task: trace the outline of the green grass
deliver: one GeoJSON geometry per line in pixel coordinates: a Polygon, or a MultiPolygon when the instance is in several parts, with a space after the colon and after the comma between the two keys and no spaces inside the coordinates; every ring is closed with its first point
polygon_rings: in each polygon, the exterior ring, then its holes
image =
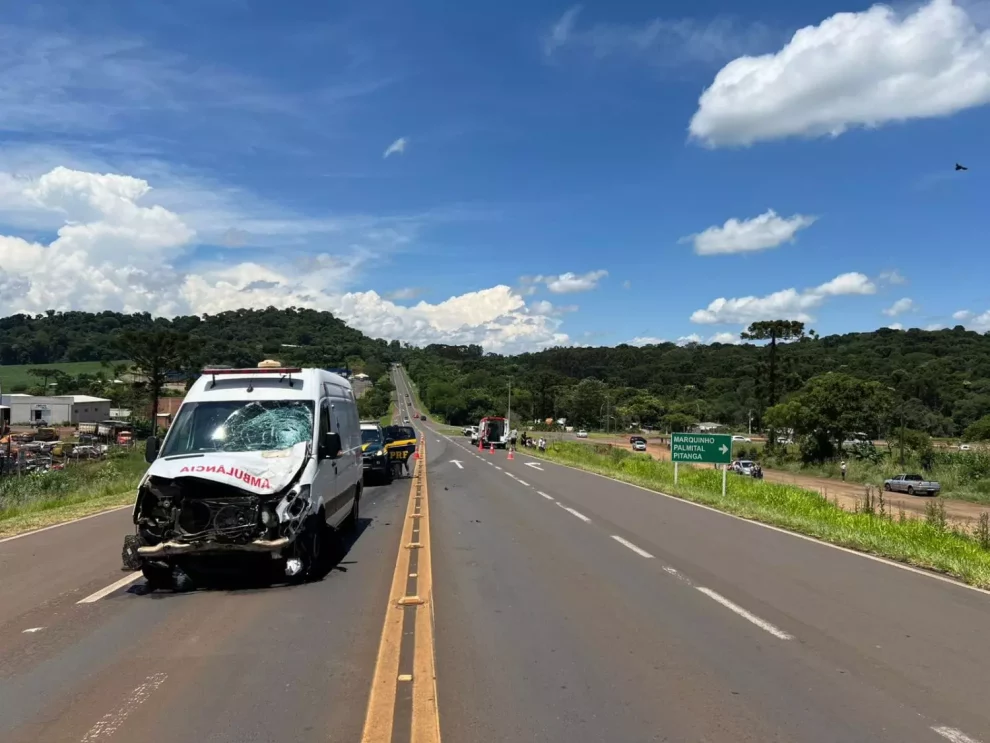
{"type": "MultiPolygon", "coordinates": [[[[109,375],[109,368],[104,366],[99,362],[74,362],[50,364],[36,364],[0,366],[0,385],[6,393],[42,384],[40,379],[27,373],[31,369],[50,369],[60,371],[73,376],[84,374],[96,374],[102,372],[109,375]]],[[[118,361],[111,364],[119,364],[127,362],[118,361]]]]}
{"type": "Polygon", "coordinates": [[[384,427],[392,425],[395,411],[395,404],[394,399],[390,404],[388,410],[385,414],[380,417],[379,422],[382,427],[384,427]]]}
{"type": "Polygon", "coordinates": [[[136,447],[110,456],[103,460],[68,464],[65,470],[29,475],[0,477],[0,534],[6,534],[62,521],[132,500],[138,483],[147,468],[143,455],[143,446],[136,447]]]}
{"type": "MultiPolygon", "coordinates": [[[[959,452],[949,451],[935,451],[932,467],[926,470],[913,452],[907,451],[904,466],[900,465],[896,445],[893,450],[878,449],[884,456],[878,463],[849,456],[846,460],[847,466],[846,481],[881,488],[884,480],[901,473],[919,473],[928,479],[938,481],[941,486],[941,495],[946,498],[990,505],[990,452],[982,451],[959,452]]],[[[800,451],[796,445],[788,446],[786,458],[775,457],[768,460],[763,457],[764,443],[736,444],[733,448],[733,458],[739,458],[740,454],[758,459],[767,467],[803,475],[841,480],[840,461],[817,464],[805,464],[799,461],[800,451]]]]}
{"type": "Polygon", "coordinates": [[[879,506],[875,499],[871,512],[851,512],[841,509],[817,493],[792,486],[729,475],[726,498],[721,497],[721,472],[713,469],[682,467],[678,485],[673,484],[673,465],[615,447],[561,442],[554,444],[545,456],[552,460],[712,507],[749,519],[777,526],[831,543],[941,572],[982,588],[990,588],[990,535],[981,539],[950,530],[944,526],[944,511],[940,519],[936,502],[927,520],[908,519],[890,514],[887,505],[879,506]]]}

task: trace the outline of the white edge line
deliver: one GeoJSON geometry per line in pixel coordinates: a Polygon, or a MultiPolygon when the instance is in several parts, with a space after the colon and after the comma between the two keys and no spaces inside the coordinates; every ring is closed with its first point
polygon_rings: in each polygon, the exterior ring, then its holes
{"type": "Polygon", "coordinates": [[[77,604],[92,603],[97,601],[113,592],[134,582],[143,576],[142,571],[136,571],[100,590],[76,602],[77,604]]]}
{"type": "Polygon", "coordinates": [[[960,731],[956,729],[945,726],[938,726],[930,728],[936,733],[945,738],[953,743],[980,743],[975,739],[971,738],[960,731]]]}
{"type": "Polygon", "coordinates": [[[569,465],[533,457],[539,461],[570,469],[576,472],[601,478],[625,486],[663,497],[689,506],[698,508],[754,526],[767,529],[831,549],[843,552],[857,557],[866,559],[965,589],[990,596],[990,590],[970,585],[948,576],[907,565],[890,559],[829,543],[810,536],[758,521],[749,519],[683,498],[569,465]]]}
{"type": "Polygon", "coordinates": [[[516,478],[518,482],[522,485],[529,488],[530,484],[520,479],[516,478]]]}
{"type": "Polygon", "coordinates": [[[791,635],[778,628],[746,610],[712,590],[704,587],[698,586],[697,590],[770,634],[782,640],[789,640],[794,638],[791,635]]]}
{"type": "Polygon", "coordinates": [[[47,526],[7,537],[0,538],[0,543],[3,543],[45,532],[53,529],[77,523],[86,520],[111,513],[128,508],[133,508],[133,504],[114,507],[91,514],[67,521],[47,526]]]}
{"type": "Polygon", "coordinates": [[[553,497],[541,491],[538,491],[538,494],[546,499],[550,500],[554,500],[553,497]]]}
{"type": "Polygon", "coordinates": [[[612,535],[612,539],[613,539],[637,554],[645,558],[653,558],[653,555],[634,544],[617,535],[612,535]]]}

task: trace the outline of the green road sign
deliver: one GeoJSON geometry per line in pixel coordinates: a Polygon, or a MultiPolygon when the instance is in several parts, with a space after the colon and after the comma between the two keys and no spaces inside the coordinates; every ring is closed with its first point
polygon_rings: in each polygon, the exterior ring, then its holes
{"type": "Polygon", "coordinates": [[[671,438],[672,462],[705,463],[727,464],[731,462],[732,448],[732,436],[724,434],[672,433],[671,438]]]}

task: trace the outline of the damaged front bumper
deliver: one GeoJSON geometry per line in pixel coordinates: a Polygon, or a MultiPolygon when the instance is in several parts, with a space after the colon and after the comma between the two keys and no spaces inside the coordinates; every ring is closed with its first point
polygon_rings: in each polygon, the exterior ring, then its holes
{"type": "Polygon", "coordinates": [[[258,539],[245,543],[197,542],[193,543],[170,541],[157,544],[138,547],[136,551],[140,557],[151,559],[190,554],[211,554],[237,552],[252,552],[256,553],[273,552],[280,552],[293,541],[288,537],[281,537],[276,539],[258,539]]]}

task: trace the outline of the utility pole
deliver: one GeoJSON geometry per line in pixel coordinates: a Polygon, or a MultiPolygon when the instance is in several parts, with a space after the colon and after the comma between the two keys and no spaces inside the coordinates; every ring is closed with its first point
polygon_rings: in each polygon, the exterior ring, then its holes
{"type": "Polygon", "coordinates": [[[748,433],[751,437],[752,433],[752,410],[749,410],[748,417],[748,433]]]}

